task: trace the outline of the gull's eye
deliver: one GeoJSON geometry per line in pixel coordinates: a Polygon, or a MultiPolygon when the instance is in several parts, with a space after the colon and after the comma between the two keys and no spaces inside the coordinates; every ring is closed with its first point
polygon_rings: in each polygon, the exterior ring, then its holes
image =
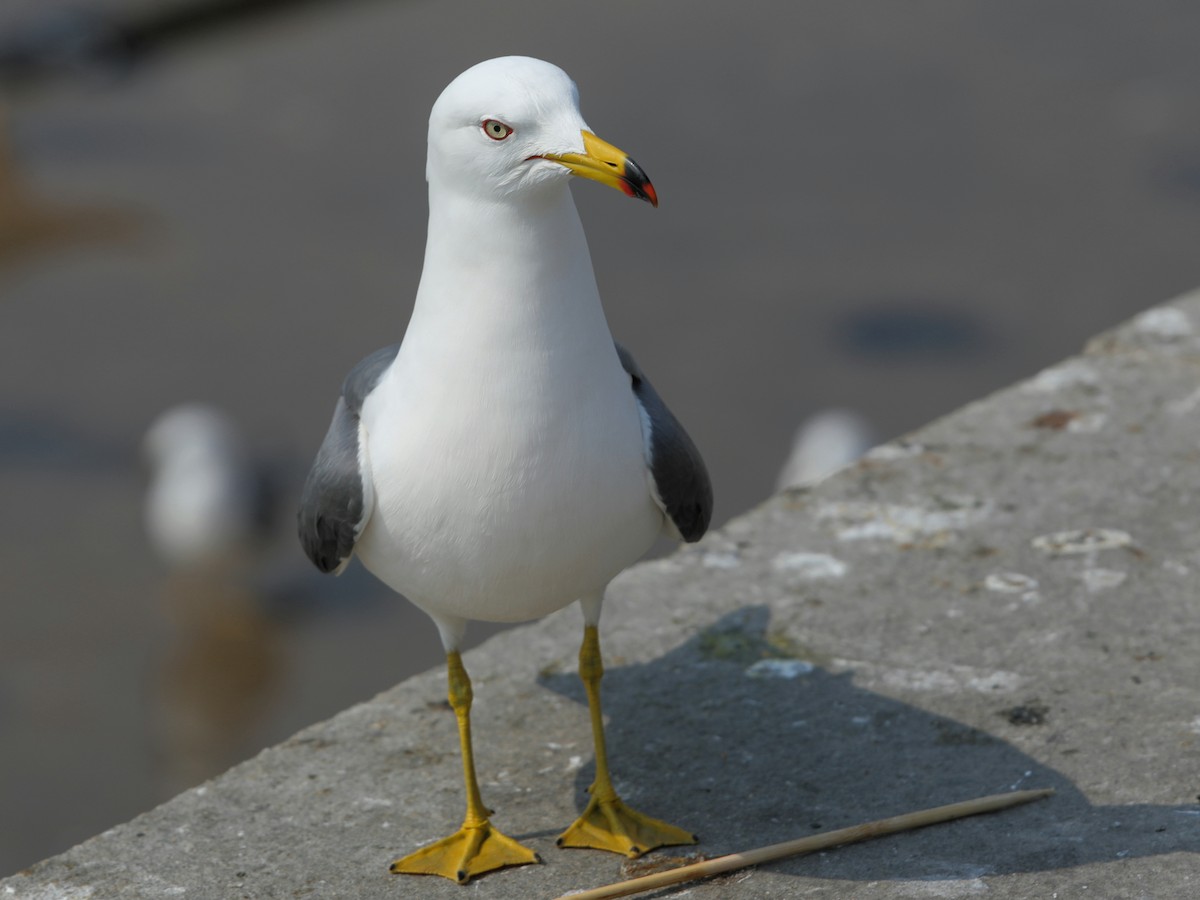
{"type": "Polygon", "coordinates": [[[489,138],[499,141],[505,139],[513,133],[514,129],[499,120],[492,119],[488,119],[483,122],[482,126],[485,133],[489,138]]]}

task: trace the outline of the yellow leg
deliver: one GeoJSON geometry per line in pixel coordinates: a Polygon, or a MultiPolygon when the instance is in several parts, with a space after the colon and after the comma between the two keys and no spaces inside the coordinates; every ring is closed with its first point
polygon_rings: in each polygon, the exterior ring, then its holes
{"type": "Polygon", "coordinates": [[[504,867],[540,862],[535,853],[494,828],[489,821],[490,811],[483,805],[474,766],[469,713],[473,695],[470,682],[457,650],[447,654],[449,701],[457,717],[466,792],[467,810],[463,824],[457,832],[393,862],[390,868],[393,873],[441,875],[464,885],[473,876],[504,867]]]}
{"type": "Polygon", "coordinates": [[[590,799],[584,812],[557,840],[558,846],[607,850],[635,858],[658,847],[696,843],[697,838],[689,832],[632,810],[619,798],[613,786],[608,766],[599,691],[603,670],[596,625],[587,625],[579,657],[579,670],[587,695],[594,739],[596,774],[589,791],[590,799]]]}

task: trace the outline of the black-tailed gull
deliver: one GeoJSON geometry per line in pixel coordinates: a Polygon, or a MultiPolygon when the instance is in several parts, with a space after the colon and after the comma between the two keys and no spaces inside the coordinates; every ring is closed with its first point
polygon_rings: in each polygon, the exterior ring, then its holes
{"type": "Polygon", "coordinates": [[[469,713],[473,692],[458,651],[468,619],[511,623],[540,617],[578,600],[585,618],[579,670],[588,694],[595,741],[596,773],[587,810],[559,838],[559,846],[599,848],[636,856],[657,846],[694,842],[693,834],[626,808],[613,789],[606,758],[599,694],[602,667],[597,629],[605,587],[615,575],[642,556],[661,533],[698,541],[708,526],[713,502],[709,478],[697,449],[625,349],[614,344],[603,313],[585,236],[567,184],[571,174],[599,181],[657,205],[654,187],[628,155],[596,137],[580,115],[576,86],[562,70],[540,60],[511,56],[480,63],[453,80],[432,107],[428,138],[429,226],[424,266],[414,308],[403,342],[368,355],[346,378],[330,427],[304,489],[299,517],[300,537],[309,556],[322,571],[340,571],[356,553],[370,571],[434,618],[447,653],[450,702],[458,717],[468,809],[460,831],[393,863],[395,872],[439,874],[462,882],[491,869],[537,861],[534,853],[491,826],[473,765],[469,713]]]}

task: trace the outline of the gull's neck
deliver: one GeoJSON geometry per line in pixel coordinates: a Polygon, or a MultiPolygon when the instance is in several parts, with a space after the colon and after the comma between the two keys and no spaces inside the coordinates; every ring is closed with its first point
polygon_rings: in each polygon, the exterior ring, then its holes
{"type": "Polygon", "coordinates": [[[583,350],[585,345],[611,347],[583,229],[566,181],[517,198],[485,199],[446,188],[431,182],[428,238],[422,276],[405,342],[434,332],[449,340],[476,344],[479,352],[503,342],[514,348],[558,347],[566,352],[583,350]]]}

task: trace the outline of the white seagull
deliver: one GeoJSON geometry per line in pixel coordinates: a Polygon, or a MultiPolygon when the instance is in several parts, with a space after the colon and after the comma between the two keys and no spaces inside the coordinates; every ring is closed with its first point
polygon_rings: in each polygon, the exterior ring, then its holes
{"type": "Polygon", "coordinates": [[[597,771],[586,811],[558,839],[559,846],[603,848],[633,857],[659,846],[695,842],[693,834],[628,809],[614,791],[606,759],[599,692],[602,667],[597,630],[605,588],[613,577],[644,554],[661,533],[692,542],[703,536],[711,516],[712,492],[705,466],[693,443],[625,349],[614,343],[604,315],[582,226],[567,184],[571,174],[601,182],[657,206],[656,192],[642,170],[625,153],[596,137],[580,115],[577,88],[564,71],[539,59],[508,57],[481,62],[454,79],[432,107],[428,139],[429,226],[423,272],[404,342],[374,352],[350,372],[303,492],[298,528],[306,553],[323,572],[340,572],[355,553],[372,573],[426,612],[436,623],[447,654],[450,702],[458,718],[468,809],[458,832],[392,863],[392,871],[441,875],[461,882],[492,869],[538,861],[535,854],[491,825],[474,773],[469,718],[472,689],[458,652],[468,620],[511,622],[536,619],[578,600],[585,620],[579,671],[588,692],[597,771]]]}
{"type": "Polygon", "coordinates": [[[151,425],[143,440],[143,453],[152,471],[144,509],[146,531],[157,554],[175,570],[208,576],[246,575],[267,547],[274,518],[275,495],[269,478],[253,457],[235,422],[220,409],[201,403],[183,403],[163,412],[151,425]]]}
{"type": "Polygon", "coordinates": [[[868,420],[855,410],[843,408],[830,408],[818,412],[806,419],[795,432],[789,455],[777,477],[776,491],[794,487],[811,487],[858,459],[878,442],[874,429],[868,420]]]}

